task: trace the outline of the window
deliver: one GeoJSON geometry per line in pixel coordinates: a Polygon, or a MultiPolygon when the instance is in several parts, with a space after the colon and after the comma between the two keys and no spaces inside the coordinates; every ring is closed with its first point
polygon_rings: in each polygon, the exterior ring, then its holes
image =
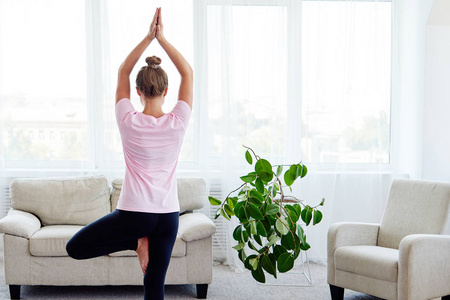
{"type": "Polygon", "coordinates": [[[87,140],[80,137],[87,135],[86,78],[84,1],[22,1],[6,0],[0,2],[0,23],[1,63],[0,88],[2,107],[4,154],[6,162],[15,162],[27,160],[82,161],[87,160],[87,140]],[[54,133],[55,129],[65,127],[76,133],[77,139],[63,141],[56,143],[54,133]]]}
{"type": "Polygon", "coordinates": [[[391,41],[391,2],[355,1],[304,1],[302,5],[302,149],[305,161],[317,163],[390,163],[390,125],[391,41]]]}

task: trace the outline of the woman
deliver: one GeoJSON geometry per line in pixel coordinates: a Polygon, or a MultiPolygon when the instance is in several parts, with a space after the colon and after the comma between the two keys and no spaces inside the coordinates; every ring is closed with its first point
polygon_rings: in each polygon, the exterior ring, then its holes
{"type": "Polygon", "coordinates": [[[123,250],[136,250],[144,276],[144,299],[164,299],[164,281],[178,229],[179,207],[175,171],[184,134],[189,121],[193,99],[193,71],[183,56],[164,38],[161,11],[158,7],[147,35],[131,52],[119,68],[118,81],[116,93],[116,118],[121,135],[126,165],[126,170],[119,202],[115,211],[83,228],[69,241],[66,248],[69,255],[76,259],[86,259],[96,257],[123,250]],[[148,57],[146,61],[148,65],[141,68],[136,79],[136,89],[144,108],[142,112],[136,112],[130,101],[130,73],[145,50],[155,38],[160,44],[176,67],[181,76],[178,99],[180,99],[170,113],[165,114],[162,109],[168,86],[167,74],[159,66],[161,60],[156,57],[148,57]]]}

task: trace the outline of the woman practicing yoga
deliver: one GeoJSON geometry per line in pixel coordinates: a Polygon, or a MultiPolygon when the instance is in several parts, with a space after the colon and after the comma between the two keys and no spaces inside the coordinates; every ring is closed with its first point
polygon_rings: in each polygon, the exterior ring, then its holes
{"type": "Polygon", "coordinates": [[[144,299],[164,299],[164,282],[178,228],[179,206],[177,193],[176,168],[183,139],[190,118],[193,99],[193,71],[183,56],[164,38],[161,11],[159,7],[156,12],[147,35],[131,52],[119,68],[115,112],[122,141],[126,168],[121,194],[115,211],[81,229],[68,243],[66,247],[68,254],[75,259],[86,259],[96,257],[123,250],[136,250],[144,276],[144,299]],[[148,65],[141,68],[136,79],[137,92],[144,107],[142,113],[135,110],[130,101],[130,73],[145,50],[155,38],[175,65],[181,77],[177,103],[170,113],[165,114],[162,109],[168,86],[167,73],[159,66],[161,61],[158,57],[147,57],[146,61],[148,65]]]}

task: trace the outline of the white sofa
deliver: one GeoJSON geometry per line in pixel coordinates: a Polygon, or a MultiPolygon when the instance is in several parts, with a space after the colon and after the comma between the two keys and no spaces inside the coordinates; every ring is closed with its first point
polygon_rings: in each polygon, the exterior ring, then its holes
{"type": "MultiPolygon", "coordinates": [[[[72,178],[16,179],[10,185],[11,209],[6,217],[0,220],[0,232],[4,233],[4,259],[5,281],[10,288],[11,299],[20,298],[20,285],[48,285],[52,286],[87,285],[142,285],[143,277],[135,251],[124,251],[93,259],[79,261],[68,257],[65,247],[67,242],[79,229],[115,209],[122,186],[122,179],[113,181],[111,188],[105,176],[91,176],[72,178]]],[[[178,233],[166,278],[166,284],[197,284],[197,298],[206,298],[208,285],[212,282],[212,237],[216,229],[214,223],[203,214],[193,211],[204,206],[206,199],[205,182],[201,179],[177,179],[180,207],[181,207],[178,233]]]]}

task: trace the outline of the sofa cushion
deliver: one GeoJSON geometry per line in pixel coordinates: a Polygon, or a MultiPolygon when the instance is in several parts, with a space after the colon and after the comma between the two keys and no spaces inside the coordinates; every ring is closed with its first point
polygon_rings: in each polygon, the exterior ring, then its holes
{"type": "Polygon", "coordinates": [[[50,256],[54,257],[61,256],[68,256],[66,249],[66,245],[72,236],[80,230],[84,226],[68,225],[54,225],[43,227],[34,234],[30,239],[30,251],[31,255],[36,256],[50,256]]]}
{"type": "MultiPolygon", "coordinates": [[[[58,257],[63,256],[68,256],[66,249],[66,245],[72,236],[80,230],[84,226],[68,225],[53,225],[43,227],[34,234],[30,239],[30,251],[31,255],[36,256],[58,257]]],[[[178,236],[175,243],[172,254],[172,257],[181,257],[186,255],[186,243],[178,236]]],[[[109,256],[136,256],[136,251],[127,250],[113,253],[109,256]]]]}
{"type": "Polygon", "coordinates": [[[86,225],[96,220],[110,212],[110,193],[106,177],[102,176],[93,176],[89,177],[78,177],[55,179],[57,178],[35,179],[17,179],[12,181],[10,190],[11,196],[11,205],[14,209],[28,212],[37,216],[44,225],[86,225]]]}
{"type": "MultiPolygon", "coordinates": [[[[181,257],[186,256],[186,242],[182,240],[179,236],[177,236],[171,256],[172,257],[181,257]]],[[[127,250],[125,251],[121,251],[113,253],[112,252],[109,256],[115,257],[132,256],[137,256],[136,252],[131,250],[127,250]]]]}
{"type": "Polygon", "coordinates": [[[395,249],[375,246],[343,246],[345,247],[340,247],[335,250],[334,257],[335,265],[336,269],[377,279],[392,282],[397,282],[398,274],[398,265],[399,251],[395,249]]]}
{"type": "MultiPolygon", "coordinates": [[[[178,178],[177,181],[178,194],[178,198],[180,206],[180,213],[187,211],[191,211],[202,208],[205,204],[206,200],[206,184],[204,180],[200,178],[178,178]]],[[[117,179],[112,182],[113,189],[111,195],[111,211],[115,210],[116,208],[120,193],[122,187],[123,179],[117,179]]]]}
{"type": "Polygon", "coordinates": [[[212,236],[216,231],[216,227],[212,220],[205,215],[201,213],[187,213],[179,216],[179,227],[178,232],[180,236],[184,241],[189,242],[193,241],[198,240],[212,236]]]}

